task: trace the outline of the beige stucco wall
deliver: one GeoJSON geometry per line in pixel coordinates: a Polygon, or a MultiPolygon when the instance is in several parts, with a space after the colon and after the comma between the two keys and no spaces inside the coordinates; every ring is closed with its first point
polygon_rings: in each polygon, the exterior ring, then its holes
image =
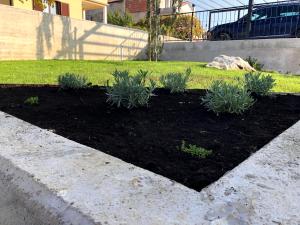
{"type": "Polygon", "coordinates": [[[23,10],[8,6],[0,5],[0,14],[3,19],[0,20],[0,60],[48,59],[88,59],[92,60],[103,59],[115,60],[128,59],[132,59],[145,56],[143,51],[147,43],[147,33],[142,31],[88,21],[77,20],[59,16],[54,16],[31,10],[23,10]]]}
{"type": "MultiPolygon", "coordinates": [[[[80,0],[60,0],[61,2],[69,4],[70,16],[71,18],[82,19],[82,1],[80,0]]],[[[14,0],[13,2],[13,6],[17,8],[29,10],[33,10],[33,0],[14,0]]]]}
{"type": "Polygon", "coordinates": [[[33,8],[33,0],[13,0],[13,6],[17,8],[24,9],[32,10],[33,8]]]}
{"type": "Polygon", "coordinates": [[[82,8],[82,1],[80,0],[59,0],[62,2],[69,4],[70,16],[72,18],[79,19],[83,19],[82,8]]]}
{"type": "MultiPolygon", "coordinates": [[[[82,7],[82,0],[61,0],[59,1],[65,3],[69,4],[70,16],[72,18],[78,19],[82,19],[83,18],[82,7]]],[[[13,0],[13,6],[17,8],[31,10],[33,9],[33,0],[13,0]]],[[[107,5],[107,0],[94,0],[91,2],[98,3],[99,3],[99,7],[104,7],[102,6],[107,5]]],[[[2,1],[8,1],[9,3],[9,0],[0,0],[0,4],[1,2],[2,1]]]]}
{"type": "Polygon", "coordinates": [[[287,73],[300,74],[300,38],[286,38],[282,39],[270,39],[248,40],[220,41],[181,42],[174,42],[165,43],[163,52],[161,58],[162,60],[185,61],[189,61],[210,62],[217,56],[224,54],[230,56],[238,56],[244,58],[251,56],[258,59],[262,63],[264,64],[264,69],[279,71],[283,73],[287,73]]]}

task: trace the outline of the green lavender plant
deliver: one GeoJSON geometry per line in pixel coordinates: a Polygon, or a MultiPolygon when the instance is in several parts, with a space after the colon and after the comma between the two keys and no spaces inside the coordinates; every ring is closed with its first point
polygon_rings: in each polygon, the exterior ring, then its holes
{"type": "Polygon", "coordinates": [[[69,73],[65,73],[67,74],[60,75],[58,78],[58,83],[61,89],[82,89],[86,88],[91,85],[90,84],[87,79],[86,77],[75,74],[69,73]]]}
{"type": "Polygon", "coordinates": [[[276,85],[274,80],[271,75],[264,75],[261,73],[247,73],[249,74],[245,74],[245,89],[252,93],[254,93],[258,95],[264,96],[269,94],[272,88],[276,85]]]}
{"type": "Polygon", "coordinates": [[[238,85],[228,84],[226,82],[218,80],[213,82],[207,93],[203,99],[202,97],[202,104],[209,110],[215,112],[218,116],[218,114],[223,113],[242,114],[251,107],[252,107],[255,101],[247,90],[243,88],[238,85]]]}
{"type": "Polygon", "coordinates": [[[170,90],[171,93],[178,93],[183,92],[186,90],[189,79],[190,78],[191,70],[189,67],[185,72],[186,73],[169,73],[160,77],[160,81],[163,87],[170,90]]]}
{"type": "Polygon", "coordinates": [[[118,107],[125,107],[130,109],[136,107],[148,105],[148,103],[156,86],[155,82],[150,79],[149,82],[150,85],[147,88],[146,82],[149,72],[141,70],[134,76],[130,76],[128,71],[119,71],[117,70],[112,74],[114,78],[114,83],[111,87],[107,86],[107,102],[118,107]]]}

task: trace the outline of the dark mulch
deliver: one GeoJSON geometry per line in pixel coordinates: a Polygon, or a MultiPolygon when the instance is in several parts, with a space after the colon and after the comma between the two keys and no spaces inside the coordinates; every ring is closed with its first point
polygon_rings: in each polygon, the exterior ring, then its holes
{"type": "Polygon", "coordinates": [[[230,115],[217,116],[211,112],[207,111],[200,103],[200,98],[206,92],[199,90],[193,90],[186,93],[173,95],[164,90],[157,90],[157,96],[152,98],[151,103],[148,108],[132,109],[134,110],[117,109],[106,104],[105,90],[97,87],[77,92],[71,92],[59,91],[57,87],[27,87],[1,86],[0,91],[0,110],[4,111],[43,128],[55,130],[56,133],[73,140],[100,150],[141,167],[170,178],[198,191],[209,184],[215,181],[227,171],[232,169],[300,119],[300,96],[286,95],[276,95],[259,99],[253,108],[242,116],[230,115]],[[213,155],[205,159],[196,158],[177,150],[183,140],[188,144],[192,144],[213,150],[213,155]],[[29,96],[39,96],[40,106],[27,106],[22,103],[29,96]]]}

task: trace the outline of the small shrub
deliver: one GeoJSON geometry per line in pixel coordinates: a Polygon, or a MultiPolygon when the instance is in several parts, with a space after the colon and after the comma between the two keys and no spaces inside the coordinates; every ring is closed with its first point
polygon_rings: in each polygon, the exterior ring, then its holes
{"type": "Polygon", "coordinates": [[[248,109],[254,104],[254,100],[251,96],[249,92],[242,88],[237,85],[228,84],[223,81],[214,81],[206,95],[202,100],[205,107],[214,112],[218,115],[220,113],[226,113],[224,112],[235,114],[241,114],[248,109]]]}
{"type": "Polygon", "coordinates": [[[34,106],[39,104],[39,97],[38,96],[35,96],[27,98],[24,102],[27,106],[28,105],[34,106]]]}
{"type": "Polygon", "coordinates": [[[246,60],[250,65],[251,66],[258,71],[262,71],[264,66],[264,64],[262,64],[258,61],[259,60],[250,56],[247,58],[246,59],[246,60]]]}
{"type": "Polygon", "coordinates": [[[143,106],[147,105],[151,97],[156,85],[154,81],[150,80],[150,86],[146,88],[146,79],[149,73],[150,72],[141,70],[134,76],[129,76],[129,71],[120,71],[116,70],[113,74],[114,79],[114,83],[112,87],[107,86],[107,93],[108,97],[107,102],[112,103],[110,104],[115,105],[118,107],[125,107],[130,109],[136,107],[143,106]]]}
{"type": "Polygon", "coordinates": [[[185,141],[182,141],[182,146],[181,144],[180,150],[191,155],[195,157],[198,157],[204,159],[213,154],[212,150],[208,150],[204,148],[196,146],[197,145],[193,145],[189,144],[187,147],[185,141]]]}
{"type": "Polygon", "coordinates": [[[166,16],[161,17],[161,26],[162,34],[168,36],[184,40],[190,40],[191,38],[191,29],[193,32],[193,38],[196,39],[201,39],[204,35],[205,32],[202,23],[199,18],[195,17],[192,18],[192,16],[183,14],[184,15],[180,15],[176,14],[178,15],[166,16]],[[193,23],[190,22],[193,21],[193,23]]]}
{"type": "Polygon", "coordinates": [[[132,15],[127,12],[123,13],[120,13],[120,12],[116,10],[116,11],[108,13],[107,18],[109,24],[111,24],[126,27],[133,27],[134,23],[134,20],[132,15]]]}
{"type": "Polygon", "coordinates": [[[86,88],[91,85],[90,84],[87,79],[83,76],[78,75],[70,73],[66,73],[66,74],[61,75],[58,77],[58,81],[59,85],[62,89],[81,89],[86,88]]]}
{"type": "Polygon", "coordinates": [[[183,92],[186,90],[187,84],[188,83],[191,72],[191,70],[189,67],[184,74],[182,73],[168,73],[168,74],[161,77],[160,80],[160,81],[164,88],[169,89],[171,93],[176,93],[183,92]]]}
{"type": "Polygon", "coordinates": [[[270,93],[271,89],[275,86],[275,80],[273,79],[271,75],[263,75],[260,73],[247,73],[249,74],[245,74],[245,89],[249,91],[258,95],[264,96],[270,93]]]}

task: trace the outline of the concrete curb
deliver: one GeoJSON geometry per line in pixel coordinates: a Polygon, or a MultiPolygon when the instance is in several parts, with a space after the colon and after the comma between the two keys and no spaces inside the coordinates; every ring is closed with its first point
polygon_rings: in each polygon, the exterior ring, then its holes
{"type": "Polygon", "coordinates": [[[247,160],[213,184],[199,193],[158,175],[137,167],[105,154],[29,124],[4,113],[0,112],[0,189],[0,225],[44,225],[68,224],[81,225],[100,224],[161,225],[244,224],[283,224],[292,225],[300,224],[300,171],[300,121],[247,160]]]}

